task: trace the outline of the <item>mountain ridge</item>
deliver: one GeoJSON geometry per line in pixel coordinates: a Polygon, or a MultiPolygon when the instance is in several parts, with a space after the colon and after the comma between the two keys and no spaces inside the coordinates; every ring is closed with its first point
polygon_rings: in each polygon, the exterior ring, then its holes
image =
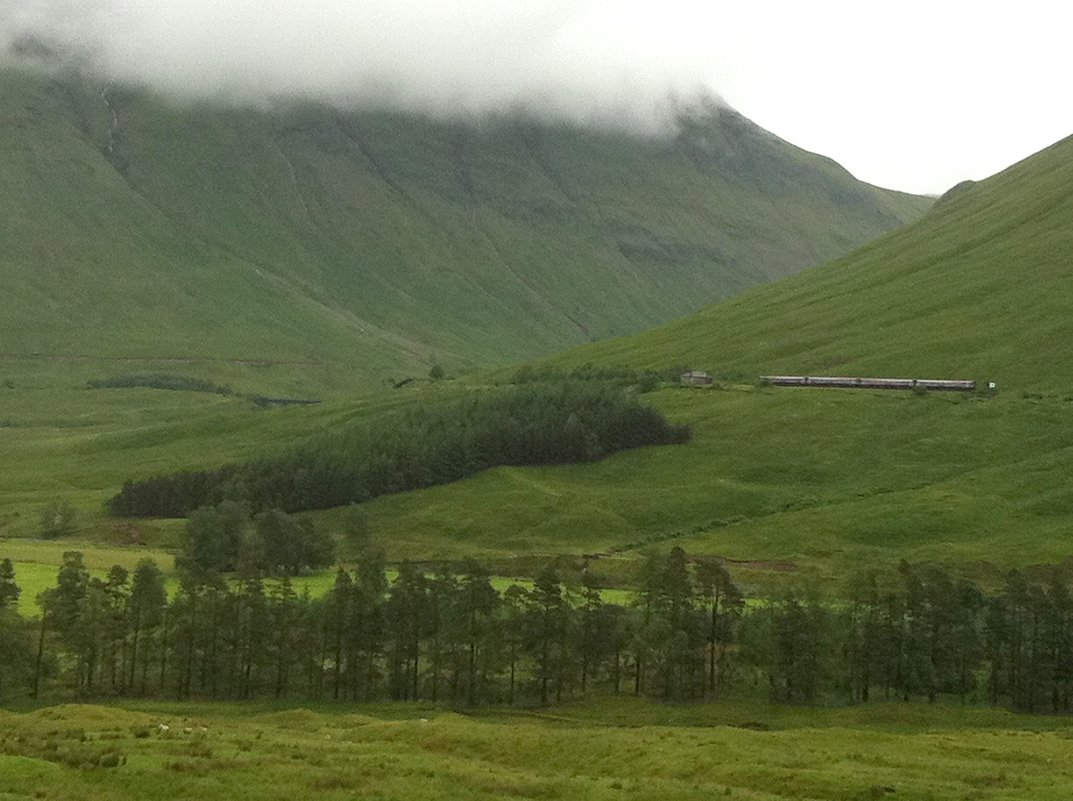
{"type": "Polygon", "coordinates": [[[687,312],[705,298],[721,297],[829,258],[923,213],[930,201],[861,184],[831,161],[795,148],[729,110],[680,120],[679,136],[662,141],[509,117],[473,125],[381,112],[348,113],[308,103],[270,112],[200,104],[174,106],[146,92],[7,70],[0,105],[8,122],[0,136],[5,252],[0,258],[0,286],[6,298],[1,350],[18,353],[89,353],[102,357],[178,356],[337,363],[369,378],[443,361],[457,368],[514,362],[585,341],[636,331],[687,312]]]}

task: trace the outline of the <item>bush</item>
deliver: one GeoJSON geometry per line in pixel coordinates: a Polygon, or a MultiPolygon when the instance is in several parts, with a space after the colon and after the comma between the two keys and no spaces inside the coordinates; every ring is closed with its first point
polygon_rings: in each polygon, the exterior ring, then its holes
{"type": "Polygon", "coordinates": [[[535,367],[525,366],[519,369],[512,377],[511,382],[516,385],[539,383],[554,383],[566,381],[584,381],[601,382],[615,386],[626,387],[635,387],[642,393],[650,392],[660,387],[663,383],[676,381],[683,369],[679,368],[660,370],[638,370],[634,368],[621,366],[597,366],[586,364],[567,372],[559,368],[548,366],[535,367]]]}
{"type": "Polygon", "coordinates": [[[43,538],[54,539],[69,536],[75,533],[75,525],[76,513],[72,504],[65,500],[54,500],[42,508],[40,533],[43,538]]]}
{"type": "Polygon", "coordinates": [[[87,385],[91,389],[114,388],[131,388],[140,387],[176,391],[185,391],[227,395],[233,394],[230,388],[218,385],[208,381],[187,376],[159,373],[115,376],[110,378],[90,380],[87,385]]]}

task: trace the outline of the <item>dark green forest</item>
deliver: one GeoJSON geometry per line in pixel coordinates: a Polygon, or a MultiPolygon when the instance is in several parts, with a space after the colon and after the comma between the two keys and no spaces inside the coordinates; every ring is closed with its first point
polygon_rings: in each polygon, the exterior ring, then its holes
{"type": "Polygon", "coordinates": [[[367,542],[354,570],[338,569],[332,589],[320,599],[296,593],[288,576],[268,580],[256,571],[238,577],[187,567],[175,596],[169,599],[159,567],[145,559],[132,574],[117,566],[103,578],[90,577],[79,552],[66,553],[54,587],[42,593],[40,619],[26,621],[14,611],[19,589],[10,561],[0,563],[0,692],[6,698],[164,697],[181,699],[428,700],[458,705],[548,704],[591,691],[642,695],[677,702],[745,695],[801,704],[862,703],[874,698],[1002,704],[1027,712],[1068,712],[1073,702],[1073,604],[1068,571],[1011,572],[1000,591],[991,594],[933,564],[906,565],[856,575],[835,599],[792,593],[776,600],[748,606],[721,561],[688,557],[680,548],[646,558],[626,604],[606,602],[597,560],[578,571],[552,563],[532,582],[496,590],[486,569],[476,562],[430,569],[404,562],[389,582],[382,554],[367,542]]]}
{"type": "Polygon", "coordinates": [[[182,517],[199,508],[231,500],[247,504],[254,511],[277,509],[287,512],[329,508],[362,502],[381,495],[452,482],[500,465],[549,465],[593,461],[628,448],[686,442],[691,434],[687,426],[671,424],[657,411],[641,403],[633,392],[597,381],[555,381],[472,393],[463,398],[421,405],[319,435],[281,455],[210,470],[191,471],[126,483],[109,504],[109,511],[116,516],[182,517]]]}

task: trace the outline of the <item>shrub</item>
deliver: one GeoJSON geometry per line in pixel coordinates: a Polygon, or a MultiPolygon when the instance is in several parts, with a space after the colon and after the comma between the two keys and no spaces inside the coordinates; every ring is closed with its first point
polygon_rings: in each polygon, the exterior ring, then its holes
{"type": "Polygon", "coordinates": [[[76,512],[72,504],[65,500],[53,500],[42,509],[40,531],[42,537],[48,539],[54,539],[72,535],[75,531],[76,512]]]}

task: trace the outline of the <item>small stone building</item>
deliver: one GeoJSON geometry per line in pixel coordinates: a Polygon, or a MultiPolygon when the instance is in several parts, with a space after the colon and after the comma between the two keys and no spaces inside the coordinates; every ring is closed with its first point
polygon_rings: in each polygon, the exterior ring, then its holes
{"type": "Polygon", "coordinates": [[[681,375],[680,380],[682,385],[695,386],[703,386],[710,385],[714,382],[712,377],[708,372],[697,370],[691,370],[681,375]]]}

